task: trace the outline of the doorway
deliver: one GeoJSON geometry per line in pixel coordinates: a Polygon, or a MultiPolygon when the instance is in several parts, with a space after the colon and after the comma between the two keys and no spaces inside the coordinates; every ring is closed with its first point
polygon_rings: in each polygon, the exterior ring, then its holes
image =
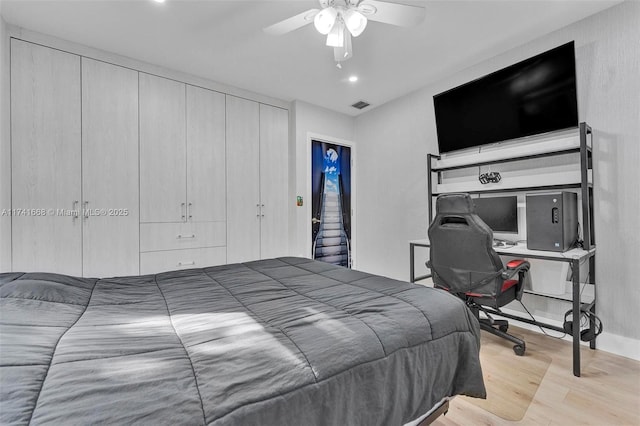
{"type": "Polygon", "coordinates": [[[351,268],[353,263],[353,246],[352,242],[353,229],[352,216],[353,211],[352,204],[352,148],[349,146],[317,139],[311,139],[311,225],[312,259],[351,268]]]}

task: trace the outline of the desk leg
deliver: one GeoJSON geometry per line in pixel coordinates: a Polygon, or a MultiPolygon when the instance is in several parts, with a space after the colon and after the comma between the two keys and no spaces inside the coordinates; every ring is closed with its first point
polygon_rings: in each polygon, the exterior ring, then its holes
{"type": "Polygon", "coordinates": [[[415,267],[414,263],[415,251],[415,245],[412,243],[410,243],[410,282],[413,283],[415,282],[415,267]]]}
{"type": "Polygon", "coordinates": [[[581,368],[580,363],[580,307],[581,303],[580,296],[580,263],[578,259],[574,259],[571,263],[573,280],[572,291],[573,310],[572,314],[573,328],[572,326],[573,348],[573,370],[574,376],[579,377],[581,368]]]}
{"type": "MultiPolygon", "coordinates": [[[[595,280],[595,258],[593,255],[589,260],[589,266],[590,264],[589,271],[590,277],[594,286],[594,296],[593,303],[591,308],[591,312],[595,315],[596,314],[597,290],[595,280]]],[[[590,326],[592,331],[595,331],[595,327],[596,325],[593,317],[590,317],[590,326]]],[[[590,340],[590,349],[596,349],[596,339],[590,340]]]]}
{"type": "MultiPolygon", "coordinates": [[[[595,331],[596,327],[596,324],[594,319],[590,315],[589,322],[589,326],[592,331],[595,331]]],[[[589,342],[590,349],[596,349],[596,340],[595,338],[589,342]]],[[[595,316],[595,305],[596,307],[595,300],[590,310],[595,316]]]]}

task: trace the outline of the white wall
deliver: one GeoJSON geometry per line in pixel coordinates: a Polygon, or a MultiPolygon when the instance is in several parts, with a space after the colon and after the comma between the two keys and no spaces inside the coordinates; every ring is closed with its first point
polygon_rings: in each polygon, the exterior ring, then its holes
{"type": "Polygon", "coordinates": [[[358,162],[358,213],[355,218],[358,223],[359,269],[378,274],[407,280],[409,271],[409,240],[425,238],[428,224],[427,210],[426,161],[427,153],[435,152],[436,146],[428,123],[433,115],[430,99],[422,90],[384,105],[356,119],[356,139],[360,147],[358,162]]]}
{"type": "MultiPolygon", "coordinates": [[[[7,35],[7,27],[5,22],[0,16],[0,183],[0,211],[11,208],[11,189],[10,182],[11,178],[10,165],[10,133],[9,118],[10,102],[9,89],[10,85],[9,58],[10,53],[9,44],[9,38],[7,35]]],[[[11,271],[11,220],[10,216],[4,215],[0,215],[0,271],[11,271]]]]}
{"type": "MultiPolygon", "coordinates": [[[[623,352],[640,358],[640,329],[637,325],[637,311],[640,304],[637,265],[640,258],[640,227],[638,217],[640,206],[640,71],[640,2],[626,2],[481,63],[472,66],[437,83],[365,113],[356,119],[356,139],[360,147],[358,185],[359,269],[403,279],[408,279],[408,240],[426,237],[427,222],[426,157],[428,152],[437,153],[436,134],[432,99],[433,95],[509,65],[566,42],[575,39],[579,104],[579,119],[588,123],[594,129],[595,189],[595,220],[597,249],[596,272],[598,299],[598,313],[602,317],[608,337],[603,335],[598,344],[605,349],[620,353],[620,344],[627,345],[623,352]]],[[[568,309],[568,305],[525,300],[526,304],[543,304],[535,308],[546,310],[552,319],[568,309]]]]}
{"type": "MultiPolygon", "coordinates": [[[[300,101],[295,101],[292,105],[290,117],[290,135],[292,135],[289,153],[290,163],[290,188],[295,192],[290,194],[292,204],[290,215],[293,219],[291,223],[290,246],[292,255],[308,257],[310,253],[311,241],[310,229],[311,211],[311,195],[308,188],[309,162],[308,136],[311,134],[324,136],[329,140],[354,141],[355,121],[353,117],[300,101]],[[302,195],[305,203],[302,207],[295,207],[295,200],[298,195],[302,195]]],[[[355,152],[356,169],[360,165],[359,152],[355,152]]],[[[358,179],[355,175],[356,184],[358,179]]]]}

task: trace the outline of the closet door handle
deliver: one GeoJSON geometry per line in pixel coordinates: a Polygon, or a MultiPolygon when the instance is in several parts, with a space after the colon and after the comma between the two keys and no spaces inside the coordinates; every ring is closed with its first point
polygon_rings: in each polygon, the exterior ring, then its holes
{"type": "Polygon", "coordinates": [[[72,221],[75,221],[79,216],[79,212],[77,209],[79,201],[75,200],[72,204],[72,221]]]}
{"type": "Polygon", "coordinates": [[[184,266],[195,265],[195,261],[179,261],[177,264],[177,266],[184,266]]]}
{"type": "Polygon", "coordinates": [[[186,205],[183,201],[183,203],[181,203],[181,217],[182,221],[185,221],[186,217],[186,205]]]}
{"type": "Polygon", "coordinates": [[[266,216],[264,214],[264,209],[265,205],[263,204],[261,204],[261,217],[262,217],[266,216]]]}
{"type": "Polygon", "coordinates": [[[260,204],[256,204],[257,209],[257,213],[256,217],[258,217],[259,218],[261,213],[260,204]]]}
{"type": "Polygon", "coordinates": [[[194,239],[196,237],[195,234],[186,235],[178,234],[176,238],[179,239],[194,239]]]}
{"type": "Polygon", "coordinates": [[[193,204],[190,202],[189,201],[187,209],[188,217],[189,220],[192,220],[192,208],[193,204]]]}

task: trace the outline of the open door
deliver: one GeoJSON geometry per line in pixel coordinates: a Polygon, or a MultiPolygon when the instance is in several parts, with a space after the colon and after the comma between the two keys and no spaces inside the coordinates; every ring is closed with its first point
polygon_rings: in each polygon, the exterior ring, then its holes
{"type": "Polygon", "coordinates": [[[352,218],[351,151],[350,147],[312,139],[311,177],[312,193],[311,227],[312,237],[312,255],[314,259],[347,267],[352,267],[352,218]]]}

